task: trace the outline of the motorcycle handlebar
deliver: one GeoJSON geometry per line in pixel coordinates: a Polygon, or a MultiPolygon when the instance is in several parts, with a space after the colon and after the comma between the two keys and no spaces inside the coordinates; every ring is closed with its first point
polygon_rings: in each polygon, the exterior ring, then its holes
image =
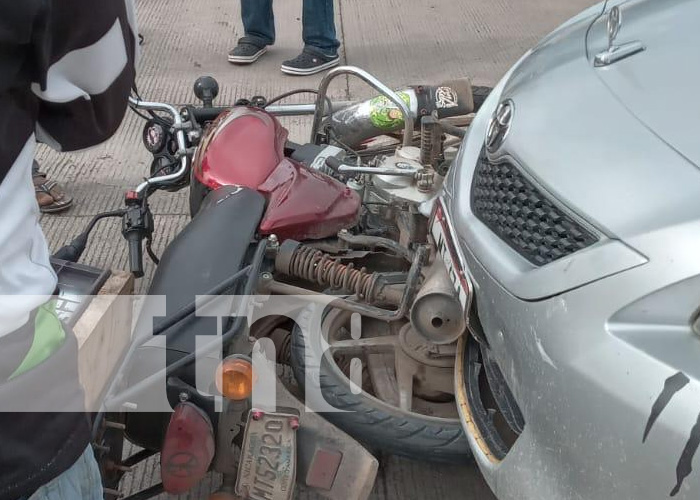
{"type": "Polygon", "coordinates": [[[201,125],[207,122],[212,121],[218,117],[222,113],[231,108],[225,107],[210,107],[196,108],[187,108],[191,119],[195,121],[201,125]]]}
{"type": "MultiPolygon", "coordinates": [[[[135,188],[136,193],[141,197],[147,190],[161,186],[169,186],[183,178],[188,173],[189,163],[188,146],[182,114],[173,106],[166,103],[148,102],[135,97],[129,97],[130,106],[137,110],[148,110],[166,113],[171,116],[178,149],[176,154],[180,159],[180,166],[177,171],[147,179],[135,188]]],[[[289,116],[312,115],[316,114],[317,110],[316,104],[274,104],[263,108],[271,114],[279,116],[289,116]]],[[[199,108],[191,107],[187,108],[188,116],[183,118],[194,121],[200,124],[211,121],[230,108],[225,106],[199,108]]],[[[331,110],[341,109],[351,104],[344,102],[331,103],[331,110]]]]}
{"type": "MultiPolygon", "coordinates": [[[[275,116],[296,116],[313,115],[316,111],[316,103],[306,103],[304,104],[274,104],[266,106],[262,109],[275,116]]],[[[225,107],[192,108],[188,108],[191,119],[195,121],[201,125],[207,122],[214,120],[220,114],[232,108],[224,106],[225,107]]],[[[327,111],[334,112],[345,108],[355,103],[349,101],[333,101],[330,105],[330,109],[327,111]]]]}

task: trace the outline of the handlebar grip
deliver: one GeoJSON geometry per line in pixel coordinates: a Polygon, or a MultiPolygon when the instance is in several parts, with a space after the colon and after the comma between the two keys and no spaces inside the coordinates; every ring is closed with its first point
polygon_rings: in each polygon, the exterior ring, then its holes
{"type": "Polygon", "coordinates": [[[129,249],[129,260],[130,270],[138,279],[144,275],[143,262],[143,258],[142,239],[140,233],[134,231],[129,233],[126,237],[129,249]]]}

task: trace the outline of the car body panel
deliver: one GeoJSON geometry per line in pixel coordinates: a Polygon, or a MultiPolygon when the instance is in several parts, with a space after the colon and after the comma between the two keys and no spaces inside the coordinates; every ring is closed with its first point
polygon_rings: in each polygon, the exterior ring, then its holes
{"type": "MultiPolygon", "coordinates": [[[[691,383],[676,395],[659,417],[645,442],[643,436],[655,401],[663,391],[666,380],[680,371],[679,365],[648,349],[661,341],[657,336],[674,345],[667,350],[687,349],[687,359],[700,357],[700,343],[687,326],[677,321],[659,322],[655,332],[629,328],[634,323],[616,318],[617,313],[639,300],[639,286],[658,274],[659,269],[647,264],[556,297],[536,302],[523,301],[509,293],[493,279],[467,248],[463,248],[469,275],[474,284],[479,317],[493,354],[524,416],[526,427],[503,462],[495,464],[481,452],[471,433],[467,435],[478,465],[499,500],[530,498],[607,500],[611,498],[642,500],[667,498],[677,482],[676,468],[700,411],[700,382],[688,373],[691,383]]],[[[684,482],[678,498],[694,498],[700,487],[700,474],[691,474],[684,482]]],[[[676,319],[692,314],[694,308],[678,306],[676,319]]],[[[700,303],[700,294],[697,290],[687,298],[685,306],[700,303]]]]}
{"type": "MultiPolygon", "coordinates": [[[[606,49],[607,41],[590,43],[605,20],[595,8],[557,30],[521,59],[496,87],[479,112],[447,178],[442,198],[475,291],[477,313],[490,350],[523,414],[526,428],[501,462],[485,456],[474,434],[465,426],[475,459],[498,499],[626,499],[697,498],[700,489],[699,458],[693,451],[693,440],[700,437],[700,337],[692,328],[700,305],[700,173],[688,149],[681,155],[683,135],[674,136],[666,118],[646,117],[634,110],[640,101],[623,102],[616,92],[628,93],[611,75],[644,60],[633,55],[606,68],[593,67],[594,49],[606,49]],[[475,217],[470,206],[471,182],[492,112],[506,98],[514,102],[512,127],[501,147],[490,156],[494,160],[506,158],[571,213],[599,233],[599,243],[539,268],[529,263],[475,217]],[[675,376],[688,381],[679,390],[667,392],[675,376]],[[679,142],[671,145],[669,137],[677,137],[679,142]]],[[[655,10],[641,2],[608,2],[626,9],[655,10]]],[[[646,19],[646,30],[660,30],[654,17],[646,19]]],[[[617,38],[626,42],[625,20],[617,38]]]]}
{"type": "MultiPolygon", "coordinates": [[[[502,99],[511,98],[515,103],[513,126],[504,146],[527,170],[567,206],[577,213],[585,213],[588,221],[603,231],[624,240],[637,234],[678,222],[680,214],[686,220],[694,220],[700,213],[700,205],[696,205],[697,211],[688,211],[689,201],[700,195],[700,173],[693,163],[672,149],[623,105],[598,76],[602,72],[620,69],[646,54],[639,54],[620,61],[607,68],[595,68],[587,58],[585,48],[586,23],[582,23],[577,30],[569,29],[568,38],[540,47],[519,66],[504,88],[502,99]],[[668,190],[677,195],[671,200],[658,194],[668,190]],[[633,210],[639,217],[628,216],[633,210]],[[630,186],[630,177],[635,179],[634,185],[630,186]]],[[[622,27],[619,38],[626,33],[622,27]]]]}
{"type": "MultiPolygon", "coordinates": [[[[697,63],[700,43],[700,32],[697,28],[697,23],[700,18],[700,3],[695,0],[675,0],[671,2],[630,1],[620,5],[622,24],[614,43],[621,44],[638,41],[644,45],[644,51],[608,66],[594,70],[594,74],[601,80],[620,103],[652,132],[683,156],[696,165],[700,162],[700,145],[697,122],[700,112],[700,101],[695,96],[700,75],[700,67],[697,63]]],[[[587,42],[588,52],[591,59],[598,53],[607,48],[606,18],[602,17],[592,26],[587,42]]]]}

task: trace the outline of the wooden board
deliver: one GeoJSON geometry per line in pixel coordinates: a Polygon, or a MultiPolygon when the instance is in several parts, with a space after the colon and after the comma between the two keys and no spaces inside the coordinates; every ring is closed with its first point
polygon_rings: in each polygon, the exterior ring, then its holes
{"type": "Polygon", "coordinates": [[[132,295],[134,284],[133,274],[115,270],[102,287],[98,295],[94,297],[75,325],[74,330],[78,342],[79,352],[78,356],[80,379],[85,391],[87,408],[95,408],[105,387],[127,348],[131,337],[132,315],[132,295]]]}

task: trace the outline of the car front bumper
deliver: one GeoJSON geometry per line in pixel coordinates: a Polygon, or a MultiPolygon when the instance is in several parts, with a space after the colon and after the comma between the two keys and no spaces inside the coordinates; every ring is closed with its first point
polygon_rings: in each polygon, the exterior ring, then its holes
{"type": "Polygon", "coordinates": [[[608,327],[608,320],[616,309],[605,289],[629,286],[633,278],[624,276],[609,278],[563,295],[536,302],[523,301],[510,294],[494,280],[467,248],[463,248],[468,274],[474,287],[479,320],[489,346],[488,351],[497,364],[524,417],[524,430],[502,460],[496,458],[474,425],[468,425],[468,410],[478,403],[465,398],[465,374],[458,375],[456,380],[468,439],[478,465],[499,500],[530,498],[551,499],[596,499],[627,498],[636,500],[667,498],[677,484],[681,485],[676,498],[692,498],[700,489],[700,474],[679,477],[684,451],[696,433],[700,409],[700,384],[693,376],[680,375],[690,381],[676,392],[669,392],[667,386],[680,372],[640,349],[617,330],[608,327]],[[659,413],[658,402],[670,395],[667,405],[659,413]],[[656,419],[644,440],[651,417],[656,413],[656,419]]]}
{"type": "MultiPolygon", "coordinates": [[[[593,279],[570,280],[584,254],[527,273],[518,268],[518,259],[470,212],[468,190],[471,177],[465,170],[474,167],[482,147],[488,121],[500,99],[508,74],[491,94],[472,124],[468,136],[447,179],[442,199],[450,224],[452,238],[460,252],[460,259],[474,292],[473,308],[476,312],[482,344],[497,365],[524,419],[524,428],[504,457],[493,451],[472,417],[478,403],[470,399],[464,371],[457,371],[456,386],[463,424],[478,466],[499,500],[524,499],[623,499],[698,498],[700,475],[692,472],[693,459],[700,465],[696,452],[700,438],[700,341],[689,324],[700,303],[700,267],[677,252],[676,263],[650,252],[644,257],[618,240],[610,239],[605,243],[619,250],[617,262],[627,259],[618,269],[598,273],[593,279]],[[507,281],[496,279],[510,273],[524,279],[507,281]],[[547,291],[536,278],[547,272],[547,291]]],[[[614,258],[597,259],[598,270],[614,258]]],[[[680,248],[685,240],[676,239],[680,248]]]]}

